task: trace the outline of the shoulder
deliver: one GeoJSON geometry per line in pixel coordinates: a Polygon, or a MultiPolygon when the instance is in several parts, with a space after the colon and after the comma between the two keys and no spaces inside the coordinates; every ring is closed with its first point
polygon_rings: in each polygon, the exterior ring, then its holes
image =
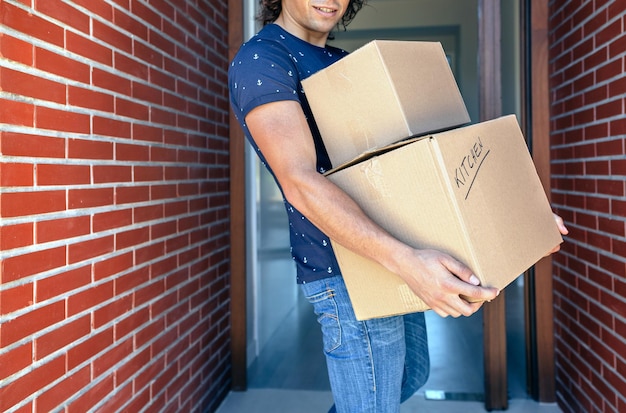
{"type": "Polygon", "coordinates": [[[281,39],[282,34],[275,29],[271,25],[264,28],[249,40],[242,45],[232,61],[231,67],[247,62],[252,62],[261,63],[267,61],[291,61],[291,53],[288,49],[283,36],[281,39]]]}

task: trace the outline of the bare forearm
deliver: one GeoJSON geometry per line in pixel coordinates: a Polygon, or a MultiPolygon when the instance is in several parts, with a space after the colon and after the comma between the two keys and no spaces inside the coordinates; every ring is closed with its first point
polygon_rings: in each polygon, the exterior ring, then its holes
{"type": "Polygon", "coordinates": [[[353,199],[324,176],[314,173],[284,187],[286,197],[289,201],[295,207],[321,230],[336,242],[360,255],[373,259],[395,273],[399,272],[398,260],[401,255],[409,253],[410,248],[396,239],[369,218],[362,210],[353,199]]]}

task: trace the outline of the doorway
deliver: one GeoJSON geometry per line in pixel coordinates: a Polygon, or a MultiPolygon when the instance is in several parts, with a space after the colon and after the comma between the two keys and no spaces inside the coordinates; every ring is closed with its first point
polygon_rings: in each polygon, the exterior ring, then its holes
{"type": "MultiPolygon", "coordinates": [[[[312,331],[317,331],[307,304],[303,302],[295,284],[295,270],[290,262],[285,234],[287,230],[281,208],[282,204],[265,172],[253,156],[248,158],[248,169],[255,172],[248,175],[249,223],[249,242],[251,276],[248,280],[248,336],[247,345],[249,384],[253,387],[262,382],[269,386],[274,382],[263,376],[262,371],[280,371],[279,365],[273,363],[286,362],[288,349],[297,347],[294,343],[312,343],[317,339],[312,331]],[[282,335],[286,327],[294,334],[282,335]]],[[[472,119],[477,122],[479,109],[477,61],[478,39],[478,1],[433,0],[405,1],[371,0],[346,32],[337,33],[336,44],[351,50],[374,38],[442,41],[472,119]]],[[[478,398],[483,391],[482,368],[482,317],[479,313],[467,319],[439,319],[433,314],[428,314],[430,334],[442,337],[452,333],[461,334],[471,352],[465,357],[460,357],[459,371],[471,371],[477,374],[455,388],[432,384],[433,391],[478,398]]],[[[502,60],[508,67],[501,70],[503,77],[503,112],[520,114],[519,74],[519,1],[502,2],[503,35],[502,60]]],[[[514,370],[516,380],[509,383],[512,396],[520,389],[525,395],[524,331],[523,278],[507,290],[508,352],[516,366],[514,370]]],[[[449,354],[463,354],[452,349],[442,353],[442,369],[448,371],[451,364],[449,354]]],[[[319,352],[320,359],[303,362],[323,368],[323,358],[319,352]]],[[[437,383],[436,360],[429,384],[437,383]]],[[[297,370],[292,359],[288,363],[297,370]]],[[[317,379],[316,386],[325,380],[317,379]]],[[[439,382],[452,383],[447,379],[439,382]]]]}

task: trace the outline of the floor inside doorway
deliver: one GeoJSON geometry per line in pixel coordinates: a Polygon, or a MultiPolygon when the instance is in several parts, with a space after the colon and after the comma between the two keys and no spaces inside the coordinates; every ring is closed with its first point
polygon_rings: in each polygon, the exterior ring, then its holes
{"type": "MultiPolygon", "coordinates": [[[[260,355],[251,365],[249,371],[249,388],[260,388],[308,390],[326,391],[330,389],[326,373],[324,357],[321,351],[321,333],[308,303],[300,297],[297,304],[266,344],[260,355]]],[[[483,392],[483,377],[482,310],[468,318],[441,318],[433,312],[426,312],[431,362],[431,376],[421,392],[432,391],[444,392],[463,397],[480,397],[483,392]]],[[[523,285],[517,282],[506,289],[507,307],[508,379],[510,398],[526,397],[526,383],[524,329],[522,297],[523,297],[523,285]]]]}
{"type": "MultiPolygon", "coordinates": [[[[321,334],[309,305],[304,299],[299,298],[296,307],[291,311],[268,341],[260,355],[251,365],[248,372],[248,392],[232,392],[220,408],[217,413],[251,412],[256,413],[297,413],[326,412],[332,403],[321,345],[321,334]]],[[[465,412],[463,413],[485,412],[484,403],[475,399],[483,396],[482,312],[478,312],[470,318],[442,318],[429,311],[427,317],[431,363],[431,375],[425,386],[413,397],[402,406],[402,412],[425,411],[432,413],[465,412]],[[428,392],[444,392],[447,398],[443,402],[427,398],[428,392]]],[[[509,413],[561,413],[560,409],[554,404],[541,404],[529,399],[526,393],[526,379],[523,311],[523,283],[517,282],[506,288],[507,310],[507,320],[509,413]]]]}

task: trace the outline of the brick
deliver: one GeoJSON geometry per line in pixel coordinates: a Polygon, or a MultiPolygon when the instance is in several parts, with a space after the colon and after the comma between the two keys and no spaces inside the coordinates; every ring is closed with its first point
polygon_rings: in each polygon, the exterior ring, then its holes
{"type": "Polygon", "coordinates": [[[127,292],[132,290],[136,290],[140,285],[147,283],[150,279],[151,275],[147,267],[142,267],[122,276],[117,277],[114,281],[114,290],[116,295],[121,295],[127,292]]]}
{"type": "Polygon", "coordinates": [[[595,36],[594,40],[597,45],[601,45],[611,43],[615,39],[619,37],[622,32],[622,26],[621,21],[618,20],[611,23],[600,30],[595,36]]]}
{"type": "Polygon", "coordinates": [[[162,19],[160,15],[156,12],[137,1],[133,1],[131,4],[131,11],[133,15],[137,16],[148,23],[148,24],[159,31],[161,27],[161,23],[162,19]]]}
{"type": "Polygon", "coordinates": [[[58,110],[45,107],[37,107],[36,116],[36,124],[38,128],[59,131],[87,134],[90,132],[90,116],[85,114],[71,112],[66,110],[58,110]]]}
{"type": "Polygon", "coordinates": [[[596,119],[602,119],[621,115],[624,113],[622,108],[618,101],[611,101],[613,102],[608,102],[604,104],[598,104],[595,109],[596,111],[596,119]]]}
{"type": "Polygon", "coordinates": [[[36,234],[38,243],[49,242],[64,239],[68,239],[89,234],[91,230],[91,220],[89,216],[76,216],[78,217],[73,217],[58,219],[36,222],[36,234]]]}
{"type": "Polygon", "coordinates": [[[37,181],[38,185],[70,185],[89,184],[91,181],[90,170],[90,166],[86,165],[53,164],[52,164],[39,164],[37,167],[37,181]]]}
{"type": "Polygon", "coordinates": [[[107,66],[112,66],[113,62],[113,53],[111,49],[84,37],[68,31],[66,35],[66,47],[69,51],[91,60],[98,62],[107,66]]]}
{"type": "Polygon", "coordinates": [[[115,64],[114,65],[115,69],[127,74],[143,80],[148,80],[148,66],[144,63],[136,59],[127,57],[121,53],[115,52],[114,57],[115,64]]]}
{"type": "Polygon", "coordinates": [[[2,50],[2,54],[6,59],[21,63],[27,66],[32,66],[34,57],[34,48],[31,44],[11,36],[4,32],[0,39],[0,50],[2,50]]]}
{"type": "Polygon", "coordinates": [[[131,81],[124,77],[102,70],[98,68],[94,68],[92,76],[93,85],[114,92],[127,96],[131,95],[131,81]]]}
{"type": "Polygon", "coordinates": [[[115,242],[116,250],[122,250],[134,246],[140,245],[146,243],[150,240],[150,231],[149,227],[144,227],[117,233],[115,242]]]}
{"type": "Polygon", "coordinates": [[[120,187],[116,188],[116,204],[119,205],[130,203],[146,202],[150,200],[150,187],[146,186],[134,186],[130,187],[120,187]]]}
{"type": "Polygon", "coordinates": [[[139,100],[145,101],[159,105],[163,105],[163,95],[162,91],[155,87],[134,81],[133,86],[133,97],[139,100]]]}
{"type": "Polygon", "coordinates": [[[41,214],[65,210],[65,191],[43,191],[39,192],[2,193],[1,217],[16,217],[41,214]]]}
{"type": "Polygon", "coordinates": [[[78,209],[109,205],[113,205],[114,201],[114,192],[112,188],[97,188],[93,189],[70,189],[68,192],[68,209],[78,209]]]}
{"type": "Polygon", "coordinates": [[[124,254],[108,258],[98,262],[94,266],[94,279],[97,281],[105,278],[125,271],[133,267],[134,263],[132,251],[124,254]]]}
{"type": "MultiPolygon", "coordinates": [[[[4,123],[13,125],[30,126],[34,126],[34,113],[35,109],[33,105],[16,101],[4,99],[0,99],[0,106],[3,110],[0,110],[0,123],[4,123]]],[[[5,73],[3,68],[0,73],[1,74],[5,73]]]]}
{"type": "Polygon", "coordinates": [[[30,306],[34,303],[34,290],[32,282],[27,284],[21,285],[16,287],[3,290],[0,294],[1,299],[0,304],[0,314],[6,315],[18,310],[24,309],[30,306]]]}
{"type": "MultiPolygon", "coordinates": [[[[131,384],[116,384],[115,391],[116,397],[105,397],[106,403],[99,406],[98,411],[107,412],[120,412],[124,411],[123,406],[127,401],[132,400],[133,396],[133,390],[131,384]]],[[[117,383],[117,377],[116,380],[117,383]]]]}
{"type": "Polygon", "coordinates": [[[25,375],[7,384],[1,389],[2,393],[2,397],[0,397],[0,411],[8,411],[10,407],[20,402],[38,390],[53,382],[64,375],[65,371],[65,356],[60,356],[37,368],[33,369],[25,375]]]}
{"type": "Polygon", "coordinates": [[[165,111],[158,108],[153,107],[150,114],[151,120],[154,124],[168,125],[166,126],[176,127],[177,125],[176,114],[170,111],[165,111]]]}
{"type": "Polygon", "coordinates": [[[93,361],[93,373],[94,377],[98,377],[113,369],[113,366],[118,363],[132,353],[133,347],[132,338],[116,343],[115,347],[109,349],[93,361]]]}
{"type": "Polygon", "coordinates": [[[188,168],[184,166],[178,166],[174,167],[166,166],[165,169],[165,180],[184,180],[188,179],[188,168]]]}
{"type": "Polygon", "coordinates": [[[117,27],[121,29],[131,33],[136,36],[144,40],[148,39],[147,35],[148,31],[147,27],[141,22],[134,18],[135,16],[119,9],[115,9],[114,12],[113,21],[117,27]]]}
{"type": "Polygon", "coordinates": [[[66,400],[84,388],[88,386],[91,380],[90,373],[90,366],[86,366],[77,372],[68,375],[60,382],[50,389],[38,396],[35,402],[37,411],[53,411],[56,407],[64,405],[66,400]]]}
{"type": "Polygon", "coordinates": [[[116,146],[116,159],[122,161],[134,161],[145,162],[149,161],[149,146],[145,145],[127,144],[118,143],[116,146]]]}
{"type": "Polygon", "coordinates": [[[146,63],[151,66],[156,66],[157,68],[161,68],[164,66],[164,62],[163,55],[157,50],[143,43],[138,41],[134,41],[134,51],[133,55],[138,59],[146,63]]]}
{"type": "Polygon", "coordinates": [[[164,130],[164,140],[166,144],[183,146],[187,146],[188,142],[188,135],[183,132],[171,130],[164,130]]]}
{"type": "Polygon", "coordinates": [[[113,298],[114,297],[113,286],[113,282],[109,281],[102,284],[96,285],[88,289],[71,295],[67,300],[67,306],[68,316],[73,316],[80,313],[97,306],[113,298]]]}
{"type": "Polygon", "coordinates": [[[113,332],[112,328],[105,330],[93,335],[85,341],[74,346],[68,350],[67,355],[68,370],[72,370],[79,365],[89,360],[113,344],[113,332]]]}
{"type": "Polygon", "coordinates": [[[0,175],[0,186],[9,187],[32,186],[34,183],[34,172],[33,174],[34,167],[32,164],[18,163],[0,163],[1,174],[0,175]]]}
{"type": "Polygon", "coordinates": [[[164,172],[163,167],[159,166],[135,166],[133,169],[133,174],[135,182],[160,181],[164,180],[164,172]]]}
{"type": "Polygon", "coordinates": [[[104,141],[94,140],[90,140],[70,138],[68,141],[68,157],[72,159],[90,159],[113,160],[113,143],[104,141]]]}
{"type": "Polygon", "coordinates": [[[63,47],[64,37],[64,29],[35,15],[6,2],[0,2],[0,13],[3,17],[3,23],[19,32],[26,33],[45,42],[51,43],[59,47],[63,47]]]}
{"type": "MultiPolygon", "coordinates": [[[[112,10],[112,6],[107,3],[103,2],[95,2],[92,0],[73,0],[73,2],[87,9],[91,12],[103,18],[109,22],[112,18],[113,14],[112,10]]],[[[99,20],[93,19],[93,24],[95,24],[99,20]]]]}
{"type": "Polygon", "coordinates": [[[598,193],[622,197],[625,195],[625,182],[622,180],[598,180],[598,193]]]}
{"type": "MultiPolygon", "coordinates": [[[[30,366],[32,362],[32,341],[25,344],[0,354],[0,370],[2,373],[4,378],[9,377],[17,372],[30,366]]],[[[1,395],[2,390],[0,390],[1,395]]]]}
{"type": "Polygon", "coordinates": [[[22,223],[24,224],[6,225],[0,226],[0,250],[4,251],[16,248],[28,246],[34,244],[33,227],[34,227],[33,223],[22,223]]]}
{"type": "Polygon", "coordinates": [[[146,263],[153,260],[157,259],[159,257],[164,255],[165,251],[164,242],[159,242],[148,246],[135,249],[135,262],[137,265],[146,263]]]}
{"type": "Polygon", "coordinates": [[[35,47],[35,67],[41,70],[63,77],[83,83],[89,84],[91,71],[89,66],[81,62],[74,60],[69,57],[62,55],[37,47],[35,47]]]}
{"type": "Polygon", "coordinates": [[[181,201],[179,202],[170,202],[165,205],[165,216],[170,217],[182,215],[189,213],[189,204],[185,201],[181,201]]]}
{"type": "Polygon", "coordinates": [[[0,86],[3,91],[34,98],[58,103],[65,104],[66,98],[66,89],[65,85],[49,80],[30,74],[21,72],[7,68],[3,68],[0,80],[0,86]]]}
{"type": "Polygon", "coordinates": [[[94,214],[93,219],[93,228],[94,232],[99,232],[124,227],[132,224],[132,209],[121,209],[119,210],[115,210],[94,214]]]}
{"type": "MultiPolygon", "coordinates": [[[[154,282],[152,282],[134,293],[134,298],[135,306],[140,306],[148,303],[152,301],[157,297],[164,293],[164,282],[161,280],[154,282]]],[[[141,346],[136,339],[137,347],[141,346]]],[[[142,333],[143,331],[145,328],[143,328],[142,333]]]]}
{"type": "Polygon", "coordinates": [[[35,8],[42,13],[48,16],[60,21],[73,28],[88,34],[90,25],[89,26],[90,17],[79,10],[59,0],[36,0],[35,4],[35,8]]]}
{"type": "Polygon", "coordinates": [[[626,93],[626,78],[622,76],[609,84],[609,96],[612,97],[618,97],[626,93]]]}
{"type": "Polygon", "coordinates": [[[77,341],[83,337],[89,336],[91,329],[91,318],[88,314],[82,317],[62,325],[48,333],[34,339],[35,345],[35,360],[42,360],[47,356],[61,349],[69,347],[73,342],[77,341]]]}
{"type": "Polygon", "coordinates": [[[130,138],[130,133],[131,127],[129,123],[122,121],[114,119],[106,118],[98,116],[93,116],[93,133],[97,135],[117,137],[124,138],[130,138]]]}
{"type": "MultiPolygon", "coordinates": [[[[626,159],[614,159],[610,161],[611,176],[612,175],[622,175],[626,176],[626,159]]],[[[613,152],[616,153],[620,153],[618,152],[613,152]]]]}
{"type": "MultiPolygon", "coordinates": [[[[162,35],[162,33],[158,31],[150,29],[149,32],[149,41],[152,46],[156,48],[163,53],[164,56],[175,56],[176,47],[174,43],[162,35]]],[[[170,76],[166,76],[167,80],[168,79],[166,83],[162,83],[158,81],[155,81],[155,77],[153,77],[154,71],[153,73],[151,69],[151,75],[150,79],[155,83],[165,87],[170,90],[174,90],[175,78],[170,76]]],[[[165,73],[161,72],[158,69],[157,72],[164,75],[165,73]]],[[[165,81],[165,78],[161,79],[165,81]]]]}
{"type": "Polygon", "coordinates": [[[626,223],[623,219],[619,219],[618,216],[608,218],[598,216],[598,228],[600,231],[615,235],[622,237],[626,236],[626,223]]]}
{"type": "Polygon", "coordinates": [[[73,290],[86,286],[91,282],[91,266],[87,265],[76,269],[66,271],[62,273],[49,277],[36,280],[36,301],[41,302],[56,297],[62,296],[73,290]]]}
{"type": "Polygon", "coordinates": [[[35,309],[16,318],[3,322],[3,328],[0,342],[3,347],[18,341],[39,331],[62,321],[65,317],[65,304],[62,302],[57,302],[46,306],[35,309]]]}
{"type": "MultiPolygon", "coordinates": [[[[123,297],[118,297],[110,303],[94,311],[93,316],[93,320],[94,328],[99,328],[132,311],[133,307],[133,298],[132,293],[123,297]]],[[[100,357],[97,364],[101,364],[102,357],[100,357]]],[[[123,359],[125,355],[122,355],[117,361],[123,359]]]]}
{"type": "Polygon", "coordinates": [[[69,413],[83,413],[90,410],[93,406],[113,393],[114,385],[113,375],[109,375],[98,381],[92,379],[91,387],[85,387],[87,390],[79,397],[66,404],[66,411],[69,413]]]}
{"type": "Polygon", "coordinates": [[[99,166],[94,166],[93,169],[94,179],[94,183],[102,183],[125,182],[132,182],[132,167],[128,166],[106,165],[101,165],[99,166]]]}
{"type": "Polygon", "coordinates": [[[0,143],[3,155],[10,156],[25,156],[34,157],[57,158],[65,158],[65,139],[60,138],[40,136],[7,132],[0,133],[0,143]]]}
{"type": "Polygon", "coordinates": [[[110,235],[74,244],[69,245],[68,250],[68,262],[72,264],[107,254],[114,251],[114,236],[110,235]]]}
{"type": "Polygon", "coordinates": [[[163,218],[164,214],[163,207],[162,205],[149,205],[151,206],[140,207],[134,208],[134,223],[140,223],[155,220],[163,218]]]}
{"type": "Polygon", "coordinates": [[[84,88],[80,88],[72,86],[68,86],[68,101],[70,105],[102,111],[110,113],[114,111],[114,96],[84,88]]]}
{"type": "MultiPolygon", "coordinates": [[[[155,127],[149,125],[133,124],[132,127],[132,134],[133,140],[154,142],[158,143],[163,142],[163,129],[155,127]]],[[[149,148],[152,149],[152,147],[149,148]]]]}
{"type": "Polygon", "coordinates": [[[116,323],[115,328],[115,336],[117,340],[130,334],[135,331],[140,329],[143,325],[147,324],[150,319],[150,313],[149,308],[145,307],[132,313],[128,313],[126,317],[116,323]]]}
{"type": "Polygon", "coordinates": [[[2,283],[13,281],[45,271],[64,266],[66,264],[65,255],[65,247],[56,247],[56,248],[41,250],[5,258],[0,264],[2,268],[1,279],[2,283]]]}
{"type": "Polygon", "coordinates": [[[151,161],[156,162],[176,162],[177,157],[177,153],[176,149],[171,148],[157,147],[151,147],[151,161]]]}
{"type": "Polygon", "coordinates": [[[157,277],[175,271],[179,264],[176,256],[171,256],[171,257],[163,259],[159,261],[154,263],[150,266],[150,270],[153,276],[157,277]]]}
{"type": "Polygon", "coordinates": [[[139,103],[129,100],[118,97],[115,100],[115,114],[119,116],[123,116],[144,121],[148,121],[150,116],[150,107],[145,104],[139,103]]]}

